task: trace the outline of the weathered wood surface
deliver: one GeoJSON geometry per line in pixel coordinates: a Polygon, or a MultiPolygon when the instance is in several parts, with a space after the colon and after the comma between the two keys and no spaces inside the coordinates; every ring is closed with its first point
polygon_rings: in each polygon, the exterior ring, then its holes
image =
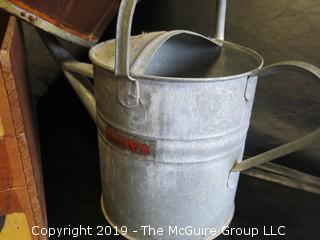
{"type": "MultiPolygon", "coordinates": [[[[36,225],[41,226],[46,226],[46,220],[45,203],[40,161],[39,144],[35,125],[32,99],[29,91],[25,60],[25,52],[21,28],[14,17],[9,17],[0,15],[0,31],[6,30],[5,34],[0,33],[1,46],[0,53],[0,120],[1,118],[0,137],[0,215],[5,215],[20,212],[24,212],[27,218],[29,227],[36,225]]],[[[33,235],[33,239],[47,239],[34,236],[33,235]]]]}
{"type": "MultiPolygon", "coordinates": [[[[44,1],[34,0],[8,0],[15,6],[22,10],[21,14],[17,14],[18,17],[24,17],[30,13],[32,17],[36,16],[37,18],[49,23],[68,33],[93,43],[97,42],[109,24],[117,14],[121,0],[89,0],[91,1],[83,0],[48,0],[44,1]]],[[[37,21],[28,21],[33,24],[37,25],[37,21]]]]}

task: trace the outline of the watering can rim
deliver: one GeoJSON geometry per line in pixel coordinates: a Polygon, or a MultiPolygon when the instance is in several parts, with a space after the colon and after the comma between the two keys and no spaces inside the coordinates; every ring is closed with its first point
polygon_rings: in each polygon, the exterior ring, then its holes
{"type": "MultiPolygon", "coordinates": [[[[174,31],[163,32],[163,31],[148,33],[144,34],[160,34],[160,36],[164,34],[172,33],[183,34],[183,33],[190,34],[206,39],[216,44],[221,46],[221,48],[227,47],[231,47],[237,51],[240,51],[246,54],[250,57],[255,60],[257,64],[256,67],[242,73],[237,74],[218,77],[189,78],[187,77],[178,77],[162,76],[146,74],[136,74],[133,72],[131,72],[131,76],[135,78],[135,79],[153,81],[178,82],[201,82],[220,81],[224,81],[241,78],[241,77],[253,75],[261,70],[264,64],[264,59],[259,53],[252,49],[235,43],[224,40],[212,38],[214,39],[208,38],[200,34],[185,30],[172,30],[174,31]]],[[[96,53],[107,47],[114,47],[116,43],[115,39],[111,39],[100,43],[91,48],[89,52],[89,57],[92,63],[110,72],[115,73],[115,66],[106,63],[107,61],[99,59],[96,53]]],[[[115,54],[111,56],[105,56],[105,58],[115,58],[115,54]]],[[[138,37],[143,35],[139,34],[141,35],[132,36],[133,38],[138,37]]]]}
{"type": "MultiPolygon", "coordinates": [[[[120,5],[118,17],[117,22],[115,44],[115,65],[114,70],[115,76],[125,78],[130,80],[135,81],[134,77],[130,74],[130,67],[131,59],[130,61],[131,53],[130,55],[131,49],[131,34],[133,18],[138,0],[122,0],[120,5]]],[[[217,6],[216,31],[215,38],[220,40],[224,40],[225,30],[226,15],[227,5],[227,0],[217,0],[217,6]]]]}

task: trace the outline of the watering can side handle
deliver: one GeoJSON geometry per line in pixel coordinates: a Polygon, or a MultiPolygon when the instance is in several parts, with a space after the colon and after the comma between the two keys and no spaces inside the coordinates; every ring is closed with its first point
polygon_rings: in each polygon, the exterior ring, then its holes
{"type": "MultiPolygon", "coordinates": [[[[119,11],[117,23],[116,41],[115,64],[115,76],[121,77],[125,77],[131,80],[135,80],[130,76],[130,69],[129,71],[130,61],[130,40],[133,16],[138,0],[122,0],[119,11]]],[[[225,26],[225,22],[227,6],[227,0],[217,0],[217,9],[216,32],[215,37],[220,40],[224,40],[225,26]]]]}
{"type": "Polygon", "coordinates": [[[71,71],[87,77],[93,79],[94,77],[93,65],[92,64],[75,61],[67,61],[62,64],[62,66],[63,68],[69,71],[71,71]]]}
{"type": "MultiPolygon", "coordinates": [[[[232,172],[239,172],[247,170],[251,168],[265,163],[286,155],[301,149],[311,143],[320,138],[320,127],[305,136],[293,141],[266,152],[253,157],[238,163],[233,167],[232,172]]],[[[273,64],[264,68],[253,77],[258,76],[262,76],[269,75],[282,72],[292,71],[311,74],[315,76],[320,80],[320,69],[317,67],[308,63],[297,61],[287,61],[273,64]]]]}
{"type": "Polygon", "coordinates": [[[60,45],[56,38],[43,31],[37,30],[41,38],[58,64],[61,65],[63,72],[67,79],[70,84],[78,96],[90,115],[95,122],[96,118],[96,103],[94,95],[94,88],[92,83],[84,76],[93,77],[93,70],[92,65],[76,61],[69,52],[60,45]],[[73,73],[69,72],[72,71],[73,73]]]}

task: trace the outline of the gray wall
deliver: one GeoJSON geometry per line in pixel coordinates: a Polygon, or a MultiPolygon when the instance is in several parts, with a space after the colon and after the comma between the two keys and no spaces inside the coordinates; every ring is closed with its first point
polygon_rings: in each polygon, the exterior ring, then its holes
{"type": "MultiPolygon", "coordinates": [[[[320,55],[315,53],[315,49],[320,48],[320,2],[315,0],[228,0],[228,11],[226,35],[227,40],[239,43],[255,49],[263,55],[267,63],[279,60],[294,58],[301,60],[310,60],[314,62],[320,62],[320,55]]],[[[151,0],[143,0],[138,8],[135,18],[135,22],[136,32],[158,30],[180,29],[187,29],[199,32],[206,35],[212,36],[215,31],[215,8],[216,0],[163,0],[159,1],[151,0]]]]}

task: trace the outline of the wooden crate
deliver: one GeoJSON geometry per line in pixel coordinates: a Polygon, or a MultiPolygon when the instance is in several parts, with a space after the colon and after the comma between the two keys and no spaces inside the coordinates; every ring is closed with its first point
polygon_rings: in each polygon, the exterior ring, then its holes
{"type": "Polygon", "coordinates": [[[0,12],[0,108],[0,219],[0,240],[47,239],[46,237],[32,236],[31,229],[34,226],[46,227],[47,225],[40,157],[36,126],[34,118],[33,103],[30,91],[26,68],[26,59],[22,33],[20,25],[14,17],[10,17],[0,12]]]}
{"type": "Polygon", "coordinates": [[[44,1],[34,0],[0,0],[0,7],[22,19],[42,29],[62,38],[84,46],[92,46],[97,42],[109,24],[117,14],[121,0],[76,0],[48,0],[44,1]]]}

